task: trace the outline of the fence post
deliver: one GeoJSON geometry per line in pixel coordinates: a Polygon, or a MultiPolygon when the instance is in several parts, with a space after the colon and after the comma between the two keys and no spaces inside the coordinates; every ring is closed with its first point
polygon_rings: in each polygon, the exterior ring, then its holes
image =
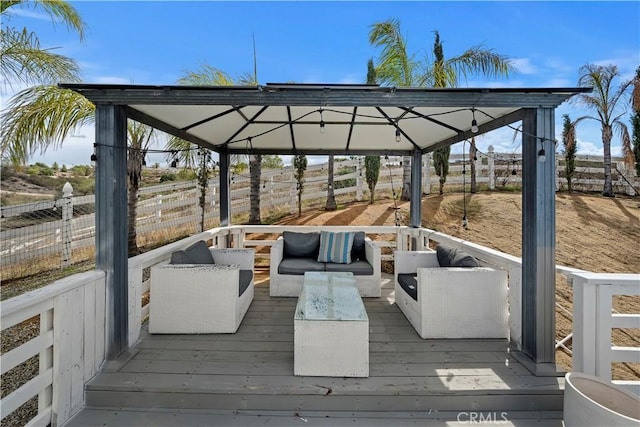
{"type": "Polygon", "coordinates": [[[293,173],[291,173],[291,177],[290,180],[287,176],[287,180],[290,182],[290,213],[293,214],[297,212],[296,207],[297,203],[296,184],[295,178],[293,173]]]}
{"type": "Polygon", "coordinates": [[[156,206],[157,204],[156,211],[156,223],[160,223],[161,222],[162,212],[162,194],[158,194],[156,197],[156,206]]]}
{"type": "Polygon", "coordinates": [[[494,148],[491,144],[488,148],[488,156],[489,178],[489,189],[491,190],[495,190],[495,179],[496,181],[495,172],[494,149],[494,148]]]}
{"type": "Polygon", "coordinates": [[[63,246],[62,261],[62,268],[71,264],[71,251],[72,233],[71,226],[73,215],[73,201],[72,196],[73,190],[72,185],[68,182],[66,182],[63,187],[62,222],[62,242],[63,246]]]}
{"type": "Polygon", "coordinates": [[[423,180],[422,189],[424,194],[428,195],[430,194],[431,184],[430,172],[432,156],[432,153],[428,153],[427,155],[423,157],[423,168],[422,166],[423,173],[423,180]]]}

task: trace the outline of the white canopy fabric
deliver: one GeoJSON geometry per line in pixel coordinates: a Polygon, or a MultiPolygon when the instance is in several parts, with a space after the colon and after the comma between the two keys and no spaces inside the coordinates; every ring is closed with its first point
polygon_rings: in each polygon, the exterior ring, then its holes
{"type": "Polygon", "coordinates": [[[68,84],[60,86],[79,92],[95,103],[127,105],[127,114],[131,118],[215,151],[228,150],[232,153],[315,154],[408,154],[417,149],[424,153],[497,128],[521,119],[523,108],[554,108],[574,94],[582,92],[584,88],[486,89],[458,89],[394,88],[368,85],[274,84],[252,87],[206,87],[68,84]],[[477,132],[471,132],[474,118],[479,128],[477,132]]]}

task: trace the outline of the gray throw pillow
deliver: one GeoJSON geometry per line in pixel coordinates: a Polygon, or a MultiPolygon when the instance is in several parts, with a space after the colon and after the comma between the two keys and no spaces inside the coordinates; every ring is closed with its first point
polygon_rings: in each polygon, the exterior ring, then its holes
{"type": "Polygon", "coordinates": [[[283,233],[284,247],[283,249],[284,257],[309,258],[316,258],[318,257],[320,242],[320,233],[303,233],[284,231],[283,233]]]}
{"type": "Polygon", "coordinates": [[[351,253],[351,257],[352,261],[366,260],[365,243],[365,234],[362,230],[357,232],[355,232],[353,244],[351,253]]]}
{"type": "Polygon", "coordinates": [[[213,257],[205,241],[202,240],[195,243],[186,249],[172,253],[170,264],[214,264],[213,257]]]}
{"type": "Polygon", "coordinates": [[[438,263],[440,267],[448,267],[452,266],[452,262],[457,252],[457,249],[443,244],[438,244],[436,247],[436,252],[438,263]]]}

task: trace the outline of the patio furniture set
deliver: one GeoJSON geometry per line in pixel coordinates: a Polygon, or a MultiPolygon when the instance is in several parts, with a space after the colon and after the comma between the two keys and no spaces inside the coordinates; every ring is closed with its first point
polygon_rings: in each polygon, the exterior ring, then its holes
{"type": "MultiPolygon", "coordinates": [[[[362,232],[331,232],[323,230],[317,233],[284,232],[271,249],[270,280],[270,296],[298,297],[294,318],[294,374],[308,376],[367,377],[369,373],[369,323],[362,297],[379,297],[381,293],[381,250],[362,232]]],[[[455,248],[438,245],[435,250],[394,252],[395,303],[422,338],[506,338],[508,334],[508,280],[506,271],[481,266],[476,258],[455,248]]],[[[173,252],[171,260],[153,267],[151,273],[149,332],[154,334],[235,333],[254,298],[253,273],[254,249],[210,249],[203,240],[182,251],[173,252]]]]}

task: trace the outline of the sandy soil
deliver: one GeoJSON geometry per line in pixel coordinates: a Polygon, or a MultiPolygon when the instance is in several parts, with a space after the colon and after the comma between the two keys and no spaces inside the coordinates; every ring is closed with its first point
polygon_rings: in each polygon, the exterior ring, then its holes
{"type": "MultiPolygon", "coordinates": [[[[640,273],[640,199],[619,196],[612,199],[593,195],[560,193],[556,198],[557,264],[598,272],[619,272],[640,273]]],[[[467,231],[462,227],[463,199],[461,194],[430,195],[423,199],[423,226],[430,228],[517,256],[521,256],[521,236],[522,202],[521,193],[484,192],[467,196],[467,215],[469,223],[467,231]]],[[[312,210],[304,212],[301,217],[292,216],[281,219],[280,224],[317,225],[394,225],[396,211],[404,225],[408,222],[409,202],[399,203],[397,211],[392,200],[382,200],[373,205],[363,202],[350,203],[335,211],[312,210]]],[[[572,330],[571,317],[566,313],[572,311],[572,292],[562,276],[557,277],[557,301],[562,308],[558,308],[556,318],[558,339],[567,336],[572,330]]],[[[616,345],[640,346],[640,330],[620,330],[614,332],[613,338],[616,345]]],[[[640,297],[618,297],[614,303],[614,309],[622,313],[640,312],[640,297]]],[[[613,378],[640,378],[640,364],[613,364],[613,378]]],[[[570,370],[571,357],[560,349],[557,354],[558,365],[570,370]]]]}

